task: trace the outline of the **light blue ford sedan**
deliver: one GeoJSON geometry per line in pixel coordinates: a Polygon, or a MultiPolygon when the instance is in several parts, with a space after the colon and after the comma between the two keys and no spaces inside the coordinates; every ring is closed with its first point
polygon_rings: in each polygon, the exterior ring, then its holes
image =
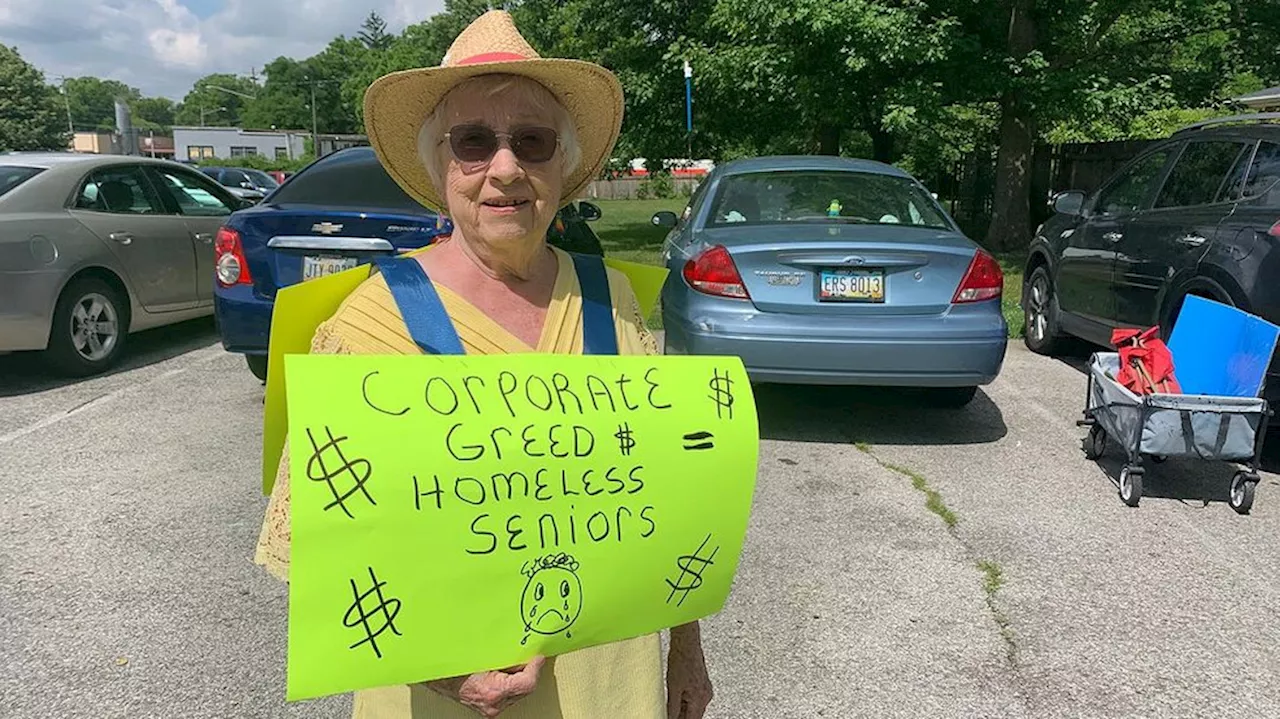
{"type": "Polygon", "coordinates": [[[1007,325],[1000,309],[1004,275],[994,257],[967,238],[925,187],[904,171],[882,163],[833,157],[758,157],[717,166],[698,188],[681,217],[664,211],[653,216],[654,224],[671,228],[662,253],[670,273],[661,296],[667,354],[739,355],[753,382],[920,387],[937,406],[961,407],[972,401],[978,387],[993,382],[1002,368],[1007,342],[1007,325]]]}

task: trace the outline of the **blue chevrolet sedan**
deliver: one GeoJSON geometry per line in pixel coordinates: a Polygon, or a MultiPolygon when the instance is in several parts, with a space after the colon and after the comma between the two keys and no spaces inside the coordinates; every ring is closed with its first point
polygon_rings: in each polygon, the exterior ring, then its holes
{"type": "Polygon", "coordinates": [[[1007,344],[1007,327],[1001,311],[1003,275],[997,260],[966,237],[923,185],[902,170],[881,163],[833,157],[758,157],[718,166],[701,184],[681,217],[666,211],[652,217],[655,225],[670,227],[662,255],[671,272],[661,295],[667,354],[740,355],[753,382],[920,387],[938,407],[963,407],[1000,373],[1007,344]]]}

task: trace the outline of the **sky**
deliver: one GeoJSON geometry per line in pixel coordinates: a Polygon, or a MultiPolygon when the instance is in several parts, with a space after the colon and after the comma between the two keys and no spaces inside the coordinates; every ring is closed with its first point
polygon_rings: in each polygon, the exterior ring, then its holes
{"type": "Polygon", "coordinates": [[[57,85],[60,76],[76,77],[86,75],[118,80],[141,90],[143,94],[181,100],[197,78],[216,72],[247,75],[282,55],[300,59],[314,55],[338,35],[354,36],[371,10],[379,13],[388,24],[388,31],[397,33],[409,24],[419,22],[442,10],[445,0],[173,0],[0,0],[0,43],[17,48],[22,57],[45,73],[47,82],[57,85]]]}

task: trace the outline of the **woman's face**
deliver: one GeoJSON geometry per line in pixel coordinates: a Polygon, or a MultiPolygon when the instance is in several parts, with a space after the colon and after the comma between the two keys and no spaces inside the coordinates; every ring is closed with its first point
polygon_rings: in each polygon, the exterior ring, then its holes
{"type": "MultiPolygon", "coordinates": [[[[557,148],[550,161],[539,163],[522,161],[513,153],[509,137],[499,136],[497,152],[486,162],[460,162],[446,146],[443,155],[447,164],[445,174],[445,200],[451,219],[466,240],[487,245],[497,252],[517,250],[512,244],[524,245],[523,249],[542,240],[557,211],[563,184],[561,151],[557,148]]],[[[488,97],[480,90],[464,87],[450,97],[446,111],[446,129],[465,125],[482,125],[498,133],[511,133],[527,127],[550,128],[556,126],[550,113],[538,110],[532,103],[518,97],[510,100],[488,97]]]]}

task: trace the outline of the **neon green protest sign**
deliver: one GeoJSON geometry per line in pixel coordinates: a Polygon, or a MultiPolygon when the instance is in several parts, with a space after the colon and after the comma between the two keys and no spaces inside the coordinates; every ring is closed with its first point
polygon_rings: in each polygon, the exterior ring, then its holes
{"type": "Polygon", "coordinates": [[[286,357],[292,535],[287,693],[291,700],[460,675],[519,664],[536,654],[553,655],[658,631],[714,614],[722,608],[735,575],[749,516],[758,456],[758,423],[748,380],[739,358],[524,355],[468,357],[298,355],[286,357]]]}

